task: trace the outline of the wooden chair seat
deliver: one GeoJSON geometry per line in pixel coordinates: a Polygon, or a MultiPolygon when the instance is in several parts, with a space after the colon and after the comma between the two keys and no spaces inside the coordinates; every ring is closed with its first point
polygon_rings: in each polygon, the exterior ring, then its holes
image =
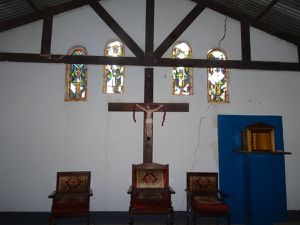
{"type": "Polygon", "coordinates": [[[171,203],[169,197],[169,190],[164,190],[166,191],[159,189],[161,190],[153,190],[150,192],[145,190],[139,191],[138,192],[133,194],[133,198],[135,199],[132,203],[132,207],[136,209],[152,209],[150,208],[162,210],[160,209],[162,209],[171,207],[171,203]]]}
{"type": "Polygon", "coordinates": [[[229,206],[225,204],[214,196],[199,196],[195,195],[197,196],[192,197],[192,201],[191,203],[193,210],[194,210],[200,213],[206,213],[218,215],[227,215],[229,212],[229,206]]]}

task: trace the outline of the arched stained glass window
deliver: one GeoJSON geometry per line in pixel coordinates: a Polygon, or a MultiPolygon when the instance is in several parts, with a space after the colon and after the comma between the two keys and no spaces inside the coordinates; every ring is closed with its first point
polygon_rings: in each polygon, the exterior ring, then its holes
{"type": "MultiPolygon", "coordinates": [[[[84,64],[67,64],[66,69],[66,76],[65,83],[66,85],[65,90],[65,101],[86,101],[87,97],[87,66],[84,64]]],[[[87,55],[87,49],[82,46],[74,46],[69,50],[68,55],[74,55],[78,56],[83,55],[87,55]]]]}
{"type": "MultiPolygon", "coordinates": [[[[104,68],[104,75],[103,92],[106,93],[124,93],[124,66],[120,65],[105,65],[104,68]]],[[[119,41],[110,41],[106,46],[105,51],[105,56],[120,57],[124,56],[124,48],[123,44],[119,41]]]]}
{"type": "MultiPolygon", "coordinates": [[[[172,93],[175,95],[191,95],[192,93],[192,68],[186,67],[174,67],[172,70],[172,93]]],[[[192,51],[191,46],[184,42],[180,42],[174,45],[172,52],[172,57],[176,59],[190,59],[192,54],[192,51]]]]}
{"type": "MultiPolygon", "coordinates": [[[[209,67],[208,70],[208,76],[207,80],[208,84],[208,102],[229,102],[228,85],[228,70],[225,68],[213,68],[209,67]]],[[[217,49],[213,49],[209,51],[207,55],[207,59],[216,60],[227,60],[227,58],[226,54],[223,50],[217,49]]]]}

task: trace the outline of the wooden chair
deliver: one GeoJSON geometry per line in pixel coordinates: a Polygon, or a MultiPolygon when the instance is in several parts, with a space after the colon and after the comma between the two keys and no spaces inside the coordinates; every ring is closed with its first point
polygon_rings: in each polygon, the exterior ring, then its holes
{"type": "Polygon", "coordinates": [[[51,225],[55,223],[56,218],[69,217],[86,217],[86,224],[89,225],[90,196],[94,195],[93,194],[90,188],[91,172],[89,171],[80,171],[76,172],[57,172],[57,176],[56,191],[55,191],[47,197],[52,199],[53,203],[52,204],[51,213],[49,223],[51,225]]]}
{"type": "Polygon", "coordinates": [[[131,195],[130,201],[129,212],[129,224],[133,225],[134,215],[144,215],[167,214],[167,224],[173,224],[173,209],[171,199],[171,194],[176,194],[169,185],[169,166],[153,163],[142,163],[144,164],[132,165],[132,184],[129,189],[127,193],[131,195]]]}
{"type": "Polygon", "coordinates": [[[187,172],[187,186],[186,190],[187,196],[187,225],[191,221],[193,225],[196,225],[196,216],[207,217],[216,217],[218,223],[223,222],[228,225],[230,224],[230,209],[228,205],[224,202],[224,198],[228,196],[224,193],[218,190],[218,173],[211,173],[191,172],[187,172]]]}

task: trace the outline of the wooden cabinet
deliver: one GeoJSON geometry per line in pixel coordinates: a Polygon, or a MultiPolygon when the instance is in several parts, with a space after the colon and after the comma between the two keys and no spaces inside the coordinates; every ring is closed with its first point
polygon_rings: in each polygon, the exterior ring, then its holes
{"type": "Polygon", "coordinates": [[[244,130],[242,132],[242,149],[245,151],[250,151],[248,152],[257,151],[275,152],[274,127],[264,123],[260,122],[257,123],[249,126],[244,130]]]}

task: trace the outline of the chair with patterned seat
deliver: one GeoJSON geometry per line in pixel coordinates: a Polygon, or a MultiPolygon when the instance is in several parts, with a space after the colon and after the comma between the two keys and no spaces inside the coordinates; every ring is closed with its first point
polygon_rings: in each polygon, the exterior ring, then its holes
{"type": "Polygon", "coordinates": [[[51,225],[55,223],[56,218],[69,217],[86,217],[86,224],[89,225],[90,202],[90,198],[93,194],[90,188],[91,172],[89,171],[81,171],[75,172],[71,172],[57,172],[56,192],[55,190],[51,195],[47,196],[52,199],[52,205],[49,223],[51,225]]]}
{"type": "Polygon", "coordinates": [[[167,224],[173,224],[173,209],[171,199],[171,194],[175,193],[169,185],[169,166],[153,163],[142,163],[144,164],[132,165],[132,184],[129,189],[127,193],[130,194],[129,219],[129,224],[133,224],[134,220],[134,215],[144,215],[167,214],[167,224]]]}
{"type": "Polygon", "coordinates": [[[207,217],[216,217],[218,225],[222,222],[228,225],[230,224],[230,209],[228,205],[224,201],[225,197],[229,196],[218,190],[218,173],[189,172],[187,172],[187,186],[186,190],[187,196],[187,225],[191,221],[193,225],[196,225],[196,216],[207,217]]]}

